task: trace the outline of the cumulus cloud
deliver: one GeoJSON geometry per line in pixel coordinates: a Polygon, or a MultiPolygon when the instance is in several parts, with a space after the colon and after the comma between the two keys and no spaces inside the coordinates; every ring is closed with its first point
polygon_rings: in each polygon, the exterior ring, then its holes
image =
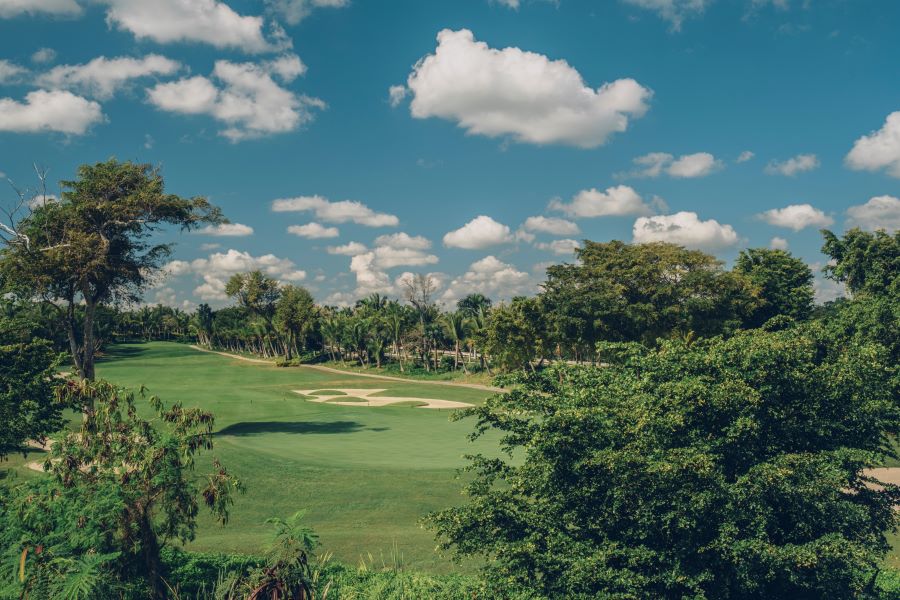
{"type": "Polygon", "coordinates": [[[171,261],[162,269],[171,277],[178,277],[192,274],[203,281],[193,291],[194,295],[205,301],[223,301],[227,298],[224,291],[227,280],[233,274],[255,270],[259,270],[283,282],[303,281],[306,277],[306,272],[298,269],[291,260],[270,254],[255,256],[232,248],[223,253],[215,253],[206,258],[200,258],[189,262],[180,260],[171,261]]]}
{"type": "Polygon", "coordinates": [[[558,240],[554,240],[548,243],[539,243],[534,246],[541,250],[549,251],[558,255],[564,255],[573,254],[580,245],[578,241],[573,239],[562,239],[558,240]]]}
{"type": "Polygon", "coordinates": [[[723,225],[712,219],[704,221],[700,220],[696,212],[683,211],[670,215],[662,215],[647,217],[641,217],[636,220],[633,227],[633,239],[634,243],[667,242],[674,243],[690,248],[709,250],[715,250],[732,246],[739,241],[737,234],[731,225],[723,225]]]}
{"type": "Polygon", "coordinates": [[[770,161],[765,168],[765,174],[778,175],[793,176],[799,173],[814,170],[820,166],[819,160],[815,154],[801,154],[783,161],[770,161]]]}
{"type": "Polygon", "coordinates": [[[404,232],[398,232],[398,233],[382,235],[377,237],[375,241],[376,246],[381,246],[393,248],[398,248],[424,250],[431,247],[431,241],[423,236],[411,236],[404,232]]]}
{"type": "Polygon", "coordinates": [[[219,133],[233,142],[296,130],[313,119],[313,110],[325,108],[325,103],[318,99],[295,94],[274,82],[273,75],[290,78],[303,72],[302,65],[288,58],[259,64],[249,63],[236,63],[224,60],[216,61],[212,76],[222,85],[218,86],[211,80],[200,75],[166,83],[160,83],[148,90],[148,101],[162,110],[184,114],[207,114],[227,126],[219,133]]]}
{"type": "Polygon", "coordinates": [[[61,17],[73,17],[82,14],[82,7],[74,0],[0,0],[0,18],[10,18],[26,14],[30,15],[45,14],[61,17]]]}
{"type": "Polygon", "coordinates": [[[10,98],[0,98],[0,131],[21,133],[56,132],[74,135],[84,134],[92,126],[103,121],[104,117],[100,106],[97,102],[91,101],[67,91],[55,90],[36,90],[27,94],[23,103],[10,98]]]}
{"type": "Polygon", "coordinates": [[[470,221],[460,228],[449,232],[443,236],[443,242],[445,246],[467,249],[481,249],[514,241],[509,227],[496,221],[487,215],[480,215],[470,221]]]}
{"type": "Polygon", "coordinates": [[[303,225],[292,225],[287,228],[288,232],[297,236],[309,239],[313,239],[334,238],[339,236],[339,230],[335,227],[327,227],[315,222],[311,222],[303,225]]]}
{"type": "Polygon", "coordinates": [[[900,178],[900,110],[889,114],[882,128],[858,139],[851,150],[845,158],[846,165],[852,169],[873,171],[884,169],[890,176],[900,178]]]}
{"type": "Polygon", "coordinates": [[[181,63],[156,54],[150,54],[142,58],[122,57],[113,58],[97,57],[85,64],[75,65],[60,65],[39,76],[36,81],[39,86],[56,89],[68,89],[101,99],[107,99],[131,80],[143,77],[158,75],[172,75],[182,68],[181,63]]]}
{"type": "Polygon", "coordinates": [[[257,16],[242,16],[223,2],[216,0],[155,0],[151,2],[144,0],[99,0],[107,6],[107,21],[110,25],[131,33],[139,40],[149,39],[162,44],[177,42],[194,42],[208,44],[220,49],[229,48],[239,49],[249,53],[258,53],[282,50],[291,44],[280,28],[274,26],[268,37],[264,31],[264,18],[257,16]]]}
{"type": "Polygon", "coordinates": [[[254,231],[250,226],[238,223],[225,223],[227,224],[209,225],[196,231],[196,233],[200,234],[223,237],[241,237],[253,235],[254,231]]]}
{"type": "Polygon", "coordinates": [[[723,168],[723,163],[710,153],[704,152],[682,155],[676,159],[672,154],[661,152],[653,152],[633,159],[633,162],[638,168],[628,173],[620,174],[620,177],[647,177],[654,178],[664,174],[677,178],[694,178],[707,176],[723,168]]]}
{"type": "Polygon", "coordinates": [[[770,241],[769,245],[771,249],[780,250],[788,250],[789,244],[786,239],[781,237],[775,236],[770,241]]]}
{"type": "Polygon", "coordinates": [[[406,97],[409,91],[404,85],[391,85],[388,91],[389,102],[392,107],[397,107],[406,97]]]}
{"type": "Polygon", "coordinates": [[[771,209],[759,214],[758,217],[769,224],[798,231],[810,226],[821,227],[828,227],[834,223],[833,219],[820,210],[807,203],[787,206],[779,209],[771,209]]]}
{"type": "Polygon", "coordinates": [[[338,255],[353,256],[367,252],[368,248],[362,243],[351,241],[346,244],[338,246],[330,246],[326,249],[329,254],[338,255]]]}
{"type": "Polygon", "coordinates": [[[604,144],[613,133],[625,131],[630,119],[643,116],[652,92],[632,79],[619,79],[595,89],[587,86],[579,73],[564,60],[551,60],[543,55],[511,47],[498,50],[477,41],[470,30],[453,31],[445,28],[438,35],[436,53],[425,56],[417,62],[407,80],[407,87],[412,96],[410,110],[413,118],[437,117],[454,121],[469,133],[493,137],[508,136],[519,142],[537,144],[564,144],[591,149],[604,144]]]}
{"type": "Polygon", "coordinates": [[[18,80],[20,76],[28,71],[24,68],[9,61],[4,59],[0,59],[0,84],[12,83],[18,80]]]}
{"type": "Polygon", "coordinates": [[[735,162],[740,163],[749,161],[755,157],[755,153],[751,151],[747,150],[742,152],[737,158],[735,162]]]}
{"type": "Polygon", "coordinates": [[[51,62],[56,58],[56,51],[51,48],[43,47],[34,52],[31,56],[32,62],[40,64],[51,62]]]}
{"type": "Polygon", "coordinates": [[[669,23],[673,31],[680,31],[683,23],[688,18],[698,16],[703,13],[712,0],[622,0],[627,4],[640,8],[655,12],[658,16],[669,23]]]}
{"type": "Polygon", "coordinates": [[[602,192],[594,188],[580,191],[575,195],[570,203],[565,203],[558,199],[552,200],[549,205],[550,209],[562,212],[571,217],[592,217],[638,215],[648,215],[653,213],[652,209],[633,188],[623,185],[610,187],[602,192]]]}
{"type": "Polygon", "coordinates": [[[29,208],[33,210],[34,209],[44,206],[47,204],[58,202],[59,198],[54,194],[36,194],[29,199],[27,203],[29,208]]]}
{"type": "Polygon", "coordinates": [[[580,233],[580,229],[576,223],[561,218],[540,216],[533,216],[527,218],[523,225],[523,227],[526,231],[544,233],[555,235],[576,235],[580,233]]]}
{"type": "Polygon", "coordinates": [[[341,223],[350,222],[371,227],[386,227],[398,225],[399,219],[394,215],[376,212],[361,202],[349,200],[337,201],[333,202],[322,196],[316,195],[274,200],[271,208],[275,212],[313,212],[318,219],[331,223],[341,223]]]}
{"type": "Polygon", "coordinates": [[[858,227],[869,230],[884,229],[889,232],[900,230],[900,198],[885,195],[872,198],[864,204],[851,207],[847,209],[848,225],[852,227],[858,227]]]}
{"type": "Polygon", "coordinates": [[[489,255],[482,259],[471,264],[467,271],[462,275],[453,279],[441,297],[444,302],[450,304],[471,293],[478,292],[490,297],[500,299],[506,299],[532,291],[534,287],[534,282],[528,273],[519,270],[510,264],[502,262],[493,255],[489,255]]]}
{"type": "Polygon", "coordinates": [[[339,8],[347,6],[350,0],[265,0],[271,11],[272,11],[291,25],[295,25],[305,18],[316,8],[339,8]]]}

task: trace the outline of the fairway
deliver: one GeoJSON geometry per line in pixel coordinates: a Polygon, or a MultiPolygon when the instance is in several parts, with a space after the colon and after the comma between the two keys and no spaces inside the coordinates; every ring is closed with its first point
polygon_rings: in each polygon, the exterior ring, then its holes
{"type": "Polygon", "coordinates": [[[336,558],[356,565],[362,556],[388,557],[396,546],[407,566],[440,572],[450,570],[449,562],[435,553],[433,534],[420,528],[418,520],[427,513],[461,501],[461,483],[455,479],[456,469],[466,464],[462,455],[478,450],[495,453],[496,442],[470,443],[466,437],[473,427],[473,421],[449,422],[450,410],[417,408],[415,404],[374,406],[310,401],[293,390],[377,389],[380,396],[432,399],[478,404],[490,395],[489,391],[429,383],[385,381],[305,368],[280,368],[197,351],[185,345],[157,342],[114,346],[98,366],[98,376],[135,389],[142,384],[168,402],[176,400],[214,412],[216,419],[215,455],[244,482],[246,493],[238,497],[228,526],[223,528],[203,516],[196,541],[188,546],[197,550],[250,553],[261,550],[271,535],[265,519],[274,516],[285,517],[300,509],[307,509],[306,522],[320,534],[323,550],[334,552],[336,558]]]}

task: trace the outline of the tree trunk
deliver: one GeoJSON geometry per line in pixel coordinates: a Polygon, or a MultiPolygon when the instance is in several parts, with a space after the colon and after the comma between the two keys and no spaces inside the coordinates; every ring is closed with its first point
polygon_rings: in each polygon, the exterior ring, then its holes
{"type": "Polygon", "coordinates": [[[79,377],[83,379],[84,375],[80,353],[76,337],[75,328],[74,301],[70,299],[68,302],[65,321],[70,350],[75,368],[79,377]]]}
{"type": "Polygon", "coordinates": [[[144,572],[151,590],[151,597],[157,600],[165,600],[167,593],[162,579],[160,550],[156,534],[152,527],[149,516],[145,514],[140,519],[141,554],[144,562],[144,572]]]}
{"type": "Polygon", "coordinates": [[[83,379],[90,381],[94,381],[95,377],[95,370],[94,359],[95,355],[94,332],[94,320],[97,304],[91,297],[85,294],[85,310],[83,330],[83,342],[82,373],[83,379]]]}

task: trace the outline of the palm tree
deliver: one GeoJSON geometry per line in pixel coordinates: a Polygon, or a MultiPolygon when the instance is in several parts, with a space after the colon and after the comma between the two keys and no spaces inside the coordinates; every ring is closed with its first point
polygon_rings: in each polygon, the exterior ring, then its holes
{"type": "MultiPolygon", "coordinates": [[[[446,313],[443,318],[447,334],[454,343],[454,370],[458,370],[461,357],[461,344],[466,339],[468,332],[468,321],[462,311],[458,311],[446,313]]],[[[468,375],[467,367],[463,361],[463,371],[468,375]]]]}

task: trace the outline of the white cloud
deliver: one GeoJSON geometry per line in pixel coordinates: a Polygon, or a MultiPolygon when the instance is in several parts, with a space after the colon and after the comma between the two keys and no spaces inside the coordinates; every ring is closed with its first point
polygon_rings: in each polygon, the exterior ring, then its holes
{"type": "Polygon", "coordinates": [[[23,103],[9,98],[0,98],[0,131],[23,133],[46,132],[57,132],[74,135],[84,134],[90,127],[105,120],[99,104],[66,91],[54,90],[36,90],[27,94],[23,103]]]}
{"type": "Polygon", "coordinates": [[[522,227],[527,231],[545,233],[556,235],[576,235],[580,233],[580,229],[576,223],[561,218],[540,216],[533,216],[527,218],[522,227]]]}
{"type": "Polygon", "coordinates": [[[488,216],[482,215],[476,217],[459,229],[451,231],[444,235],[443,242],[445,246],[467,249],[481,249],[496,245],[512,242],[513,237],[508,226],[500,223],[488,216]]]}
{"type": "Polygon", "coordinates": [[[295,25],[310,14],[313,9],[326,7],[337,8],[345,7],[349,4],[349,0],[266,0],[267,5],[274,12],[290,25],[295,25]]]}
{"type": "Polygon", "coordinates": [[[845,163],[852,169],[874,171],[884,168],[890,176],[900,178],[900,110],[888,115],[882,128],[858,139],[845,159],[845,163]]]}
{"type": "Polygon", "coordinates": [[[351,241],[346,244],[338,246],[331,246],[327,247],[327,251],[329,254],[338,255],[353,256],[367,252],[368,248],[362,243],[351,241]]]}
{"type": "Polygon", "coordinates": [[[396,248],[388,246],[380,246],[375,248],[374,253],[375,258],[374,263],[375,267],[381,269],[387,269],[399,266],[422,266],[432,264],[436,264],[439,260],[437,256],[414,248],[396,248]]]}
{"type": "Polygon", "coordinates": [[[672,177],[681,178],[694,178],[707,176],[723,168],[723,163],[710,153],[705,152],[683,155],[676,159],[671,153],[653,152],[633,159],[633,163],[640,168],[628,173],[619,174],[619,177],[644,177],[655,178],[664,173],[672,177]]]}
{"type": "Polygon", "coordinates": [[[254,231],[252,227],[238,223],[225,223],[227,224],[209,225],[196,231],[196,233],[201,234],[222,237],[241,237],[253,235],[254,231]]]}
{"type": "Polygon", "coordinates": [[[272,204],[272,211],[277,212],[301,212],[310,211],[314,213],[317,218],[330,223],[341,223],[350,222],[371,227],[385,227],[398,225],[399,219],[393,215],[375,212],[363,203],[357,201],[347,200],[332,202],[321,196],[316,195],[274,200],[272,204]]]}
{"type": "Polygon", "coordinates": [[[301,237],[312,239],[334,238],[339,236],[339,230],[335,227],[327,227],[315,222],[311,222],[303,225],[292,225],[287,228],[288,232],[301,237]]]}
{"type": "Polygon", "coordinates": [[[691,17],[701,15],[712,0],[622,0],[626,3],[639,8],[650,10],[658,14],[658,16],[669,23],[673,31],[680,31],[684,20],[691,17]]]}
{"type": "Polygon", "coordinates": [[[28,207],[32,210],[50,203],[54,203],[59,201],[58,195],[50,194],[35,194],[28,202],[28,207]]]}
{"type": "Polygon", "coordinates": [[[388,274],[375,266],[375,255],[373,251],[361,254],[351,257],[350,271],[355,275],[357,284],[356,293],[357,297],[361,297],[373,293],[392,293],[394,288],[388,274]]]}
{"type": "Polygon", "coordinates": [[[847,209],[848,225],[852,227],[858,227],[869,230],[884,229],[889,232],[900,230],[900,198],[885,195],[872,198],[864,204],[851,207],[847,209]]]}
{"type": "Polygon", "coordinates": [[[453,31],[446,29],[438,33],[435,53],[424,57],[417,62],[407,80],[407,86],[413,97],[409,110],[414,118],[437,117],[454,121],[469,133],[493,137],[510,136],[516,141],[537,144],[562,144],[591,148],[604,144],[613,133],[626,130],[630,117],[641,117],[646,111],[651,92],[632,79],[620,79],[595,89],[586,86],[580,74],[564,60],[552,61],[543,55],[511,47],[500,50],[489,48],[485,43],[476,41],[470,30],[453,31]]]}
{"type": "Polygon", "coordinates": [[[273,73],[281,77],[302,71],[279,59],[259,65],[251,63],[235,63],[223,60],[216,61],[212,76],[223,84],[219,88],[208,78],[200,76],[191,77],[168,83],[161,83],[148,90],[148,100],[162,110],[185,114],[207,114],[228,126],[219,133],[234,142],[295,130],[313,119],[313,110],[325,108],[325,104],[319,99],[298,95],[278,85],[272,78],[273,73]]]}
{"type": "Polygon", "coordinates": [[[305,74],[307,70],[306,66],[295,53],[285,53],[275,59],[266,62],[265,66],[268,72],[277,76],[287,83],[294,81],[296,78],[305,74]]]}
{"type": "Polygon", "coordinates": [[[43,13],[63,17],[72,17],[80,15],[82,11],[81,6],[74,0],[0,0],[0,18],[9,18],[25,14],[34,15],[43,13]]]}
{"type": "Polygon", "coordinates": [[[156,54],[150,54],[142,58],[120,57],[109,59],[103,56],[98,57],[85,64],[75,65],[60,65],[39,76],[36,81],[39,86],[56,89],[68,89],[104,100],[112,97],[114,93],[133,79],[156,75],[172,75],[182,68],[181,63],[156,54]]]}
{"type": "Polygon", "coordinates": [[[422,236],[411,236],[404,232],[398,232],[398,233],[382,235],[377,237],[375,241],[376,246],[381,246],[397,248],[425,250],[431,247],[431,241],[422,236]]]}
{"type": "Polygon", "coordinates": [[[758,217],[769,224],[798,231],[810,226],[827,227],[833,224],[834,220],[823,212],[809,204],[790,205],[780,209],[771,209],[759,214],[758,217]]]}
{"type": "Polygon", "coordinates": [[[823,270],[824,265],[820,262],[816,262],[809,265],[814,275],[813,283],[815,302],[822,304],[847,296],[847,291],[846,287],[843,283],[824,277],[823,270]]]}
{"type": "Polygon", "coordinates": [[[723,225],[712,219],[705,221],[701,221],[696,213],[684,211],[669,215],[663,215],[648,217],[639,217],[635,222],[633,228],[633,241],[637,243],[660,242],[668,242],[678,244],[690,248],[714,250],[732,246],[739,241],[736,231],[729,225],[723,225]]]}
{"type": "Polygon", "coordinates": [[[558,255],[564,255],[573,254],[576,249],[580,247],[580,243],[576,240],[572,239],[561,239],[559,240],[554,240],[548,243],[539,243],[535,245],[536,248],[552,252],[558,255]]]}
{"type": "Polygon", "coordinates": [[[770,161],[765,168],[765,174],[778,175],[793,176],[799,173],[814,170],[820,166],[819,160],[815,154],[801,154],[783,161],[770,161]]]}
{"type": "Polygon", "coordinates": [[[216,243],[205,243],[200,245],[200,250],[205,251],[207,251],[220,248],[222,244],[216,243]]]}
{"type": "Polygon", "coordinates": [[[680,178],[694,178],[707,176],[722,168],[722,162],[716,159],[712,154],[704,152],[700,152],[688,155],[683,155],[669,165],[667,172],[670,176],[680,178]]]}
{"type": "Polygon", "coordinates": [[[14,82],[18,80],[19,76],[27,72],[27,69],[24,68],[9,61],[4,59],[0,59],[0,84],[4,84],[14,82]]]}
{"type": "Polygon", "coordinates": [[[507,7],[515,10],[520,7],[520,0],[493,0],[497,3],[507,7]]]}
{"type": "Polygon", "coordinates": [[[751,151],[747,150],[742,152],[738,157],[735,162],[740,163],[749,161],[755,157],[755,153],[751,151]]]}
{"type": "Polygon", "coordinates": [[[107,23],[131,33],[139,40],[149,39],[162,44],[177,42],[196,42],[208,44],[220,49],[235,48],[250,53],[277,51],[291,46],[281,28],[274,27],[269,40],[264,33],[264,18],[257,16],[241,16],[226,4],[216,0],[99,0],[107,5],[107,23]]]}
{"type": "Polygon", "coordinates": [[[789,244],[786,239],[781,237],[775,236],[770,241],[769,245],[771,249],[780,250],[788,250],[789,244]]]}
{"type": "Polygon", "coordinates": [[[51,62],[56,58],[56,51],[51,48],[43,47],[34,52],[31,56],[32,62],[40,64],[51,62]]]}
{"type": "Polygon", "coordinates": [[[397,107],[405,99],[409,92],[409,91],[404,85],[391,85],[388,91],[390,107],[397,107]]]}
{"type": "Polygon", "coordinates": [[[442,295],[442,300],[446,303],[450,304],[471,293],[478,292],[497,299],[507,299],[511,297],[533,291],[534,283],[529,274],[499,260],[494,255],[490,255],[471,264],[467,272],[460,276],[453,279],[442,295]]]}
{"type": "Polygon", "coordinates": [[[548,208],[562,212],[571,217],[591,217],[637,215],[648,215],[653,213],[652,209],[633,188],[623,185],[610,187],[602,192],[593,188],[578,192],[570,203],[564,203],[558,199],[552,200],[548,208]]]}
{"type": "Polygon", "coordinates": [[[270,254],[255,256],[231,248],[223,253],[215,253],[206,258],[196,259],[190,262],[178,260],[169,262],[163,269],[171,278],[192,274],[202,279],[202,283],[195,288],[193,293],[202,300],[214,300],[223,301],[227,299],[224,291],[227,280],[233,274],[255,270],[259,270],[272,277],[284,282],[301,281],[306,278],[306,272],[298,269],[291,260],[270,254]]]}

